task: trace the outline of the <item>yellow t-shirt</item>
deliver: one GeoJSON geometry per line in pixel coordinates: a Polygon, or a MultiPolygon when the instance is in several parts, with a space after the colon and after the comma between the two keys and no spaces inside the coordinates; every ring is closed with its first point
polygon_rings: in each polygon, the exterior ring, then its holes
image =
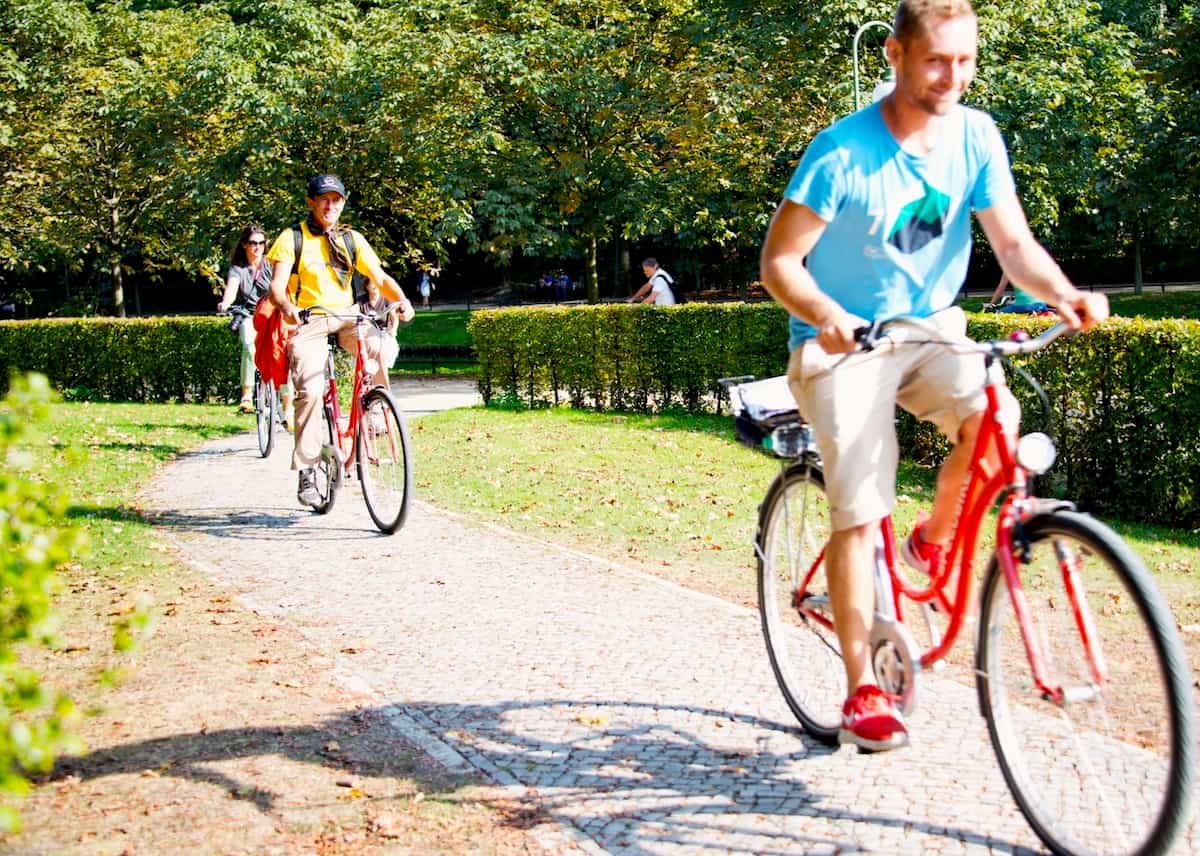
{"type": "MultiPolygon", "coordinates": [[[[301,221],[302,236],[301,255],[298,270],[295,264],[293,229],[289,227],[277,237],[267,255],[267,259],[274,265],[285,264],[293,269],[288,285],[288,293],[297,307],[301,309],[318,304],[333,309],[346,309],[354,304],[350,273],[342,273],[340,279],[333,265],[329,246],[323,236],[316,236],[310,231],[306,221],[301,221]],[[299,275],[299,294],[295,278],[299,275]]],[[[358,272],[367,276],[372,263],[379,265],[378,257],[362,235],[354,230],[355,267],[358,272]]],[[[339,243],[344,247],[344,240],[339,236],[339,243]]]]}

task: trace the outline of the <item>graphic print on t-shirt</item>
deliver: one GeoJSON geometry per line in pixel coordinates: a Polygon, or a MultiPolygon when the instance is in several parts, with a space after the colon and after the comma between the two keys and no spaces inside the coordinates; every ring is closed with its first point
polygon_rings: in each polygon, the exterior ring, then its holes
{"type": "Polygon", "coordinates": [[[922,197],[911,202],[902,208],[888,236],[888,241],[905,255],[917,252],[933,240],[941,236],[950,204],[950,197],[922,182],[924,189],[922,197]]]}

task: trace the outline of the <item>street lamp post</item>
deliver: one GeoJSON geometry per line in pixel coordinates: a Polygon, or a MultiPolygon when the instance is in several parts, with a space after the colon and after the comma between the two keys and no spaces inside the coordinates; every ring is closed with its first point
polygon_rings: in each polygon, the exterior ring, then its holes
{"type": "MultiPolygon", "coordinates": [[[[860,40],[865,31],[876,26],[882,27],[891,33],[891,26],[884,21],[874,20],[866,23],[859,27],[853,39],[853,71],[854,105],[856,111],[860,108],[859,71],[859,46],[860,40]]],[[[873,100],[877,100],[887,94],[890,89],[885,82],[876,86],[873,92],[873,100]]]]}

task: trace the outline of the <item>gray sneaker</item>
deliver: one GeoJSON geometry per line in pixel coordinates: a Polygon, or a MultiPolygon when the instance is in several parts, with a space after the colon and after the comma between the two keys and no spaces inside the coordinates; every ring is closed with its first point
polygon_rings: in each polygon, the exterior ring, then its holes
{"type": "Polygon", "coordinates": [[[317,490],[314,470],[310,467],[299,470],[299,475],[297,499],[302,504],[314,508],[321,504],[321,498],[317,490]]]}

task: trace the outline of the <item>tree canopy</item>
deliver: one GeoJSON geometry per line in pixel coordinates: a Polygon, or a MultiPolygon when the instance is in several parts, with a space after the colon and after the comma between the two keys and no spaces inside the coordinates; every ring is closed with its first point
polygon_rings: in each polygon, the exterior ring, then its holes
{"type": "MultiPolygon", "coordinates": [[[[139,290],[181,275],[218,281],[229,245],[245,223],[281,229],[302,211],[303,179],[314,171],[338,171],[351,191],[347,214],[397,273],[475,252],[502,268],[516,256],[583,259],[591,299],[600,292],[599,247],[647,241],[693,259],[753,258],[787,178],[813,134],[853,108],[851,39],[861,22],[890,18],[892,2],[768,0],[359,0],[3,0],[0,11],[0,161],[11,209],[0,231],[0,276],[58,272],[86,282],[92,302],[104,282],[118,313],[137,311],[139,290]]],[[[1197,3],[1131,0],[979,0],[981,53],[978,77],[966,100],[993,113],[1008,141],[1020,190],[1035,230],[1058,251],[1123,256],[1149,238],[1159,247],[1193,246],[1198,233],[1200,111],[1193,99],[1200,64],[1197,3]]],[[[883,72],[878,33],[865,39],[860,59],[872,84],[883,72]]]]}

